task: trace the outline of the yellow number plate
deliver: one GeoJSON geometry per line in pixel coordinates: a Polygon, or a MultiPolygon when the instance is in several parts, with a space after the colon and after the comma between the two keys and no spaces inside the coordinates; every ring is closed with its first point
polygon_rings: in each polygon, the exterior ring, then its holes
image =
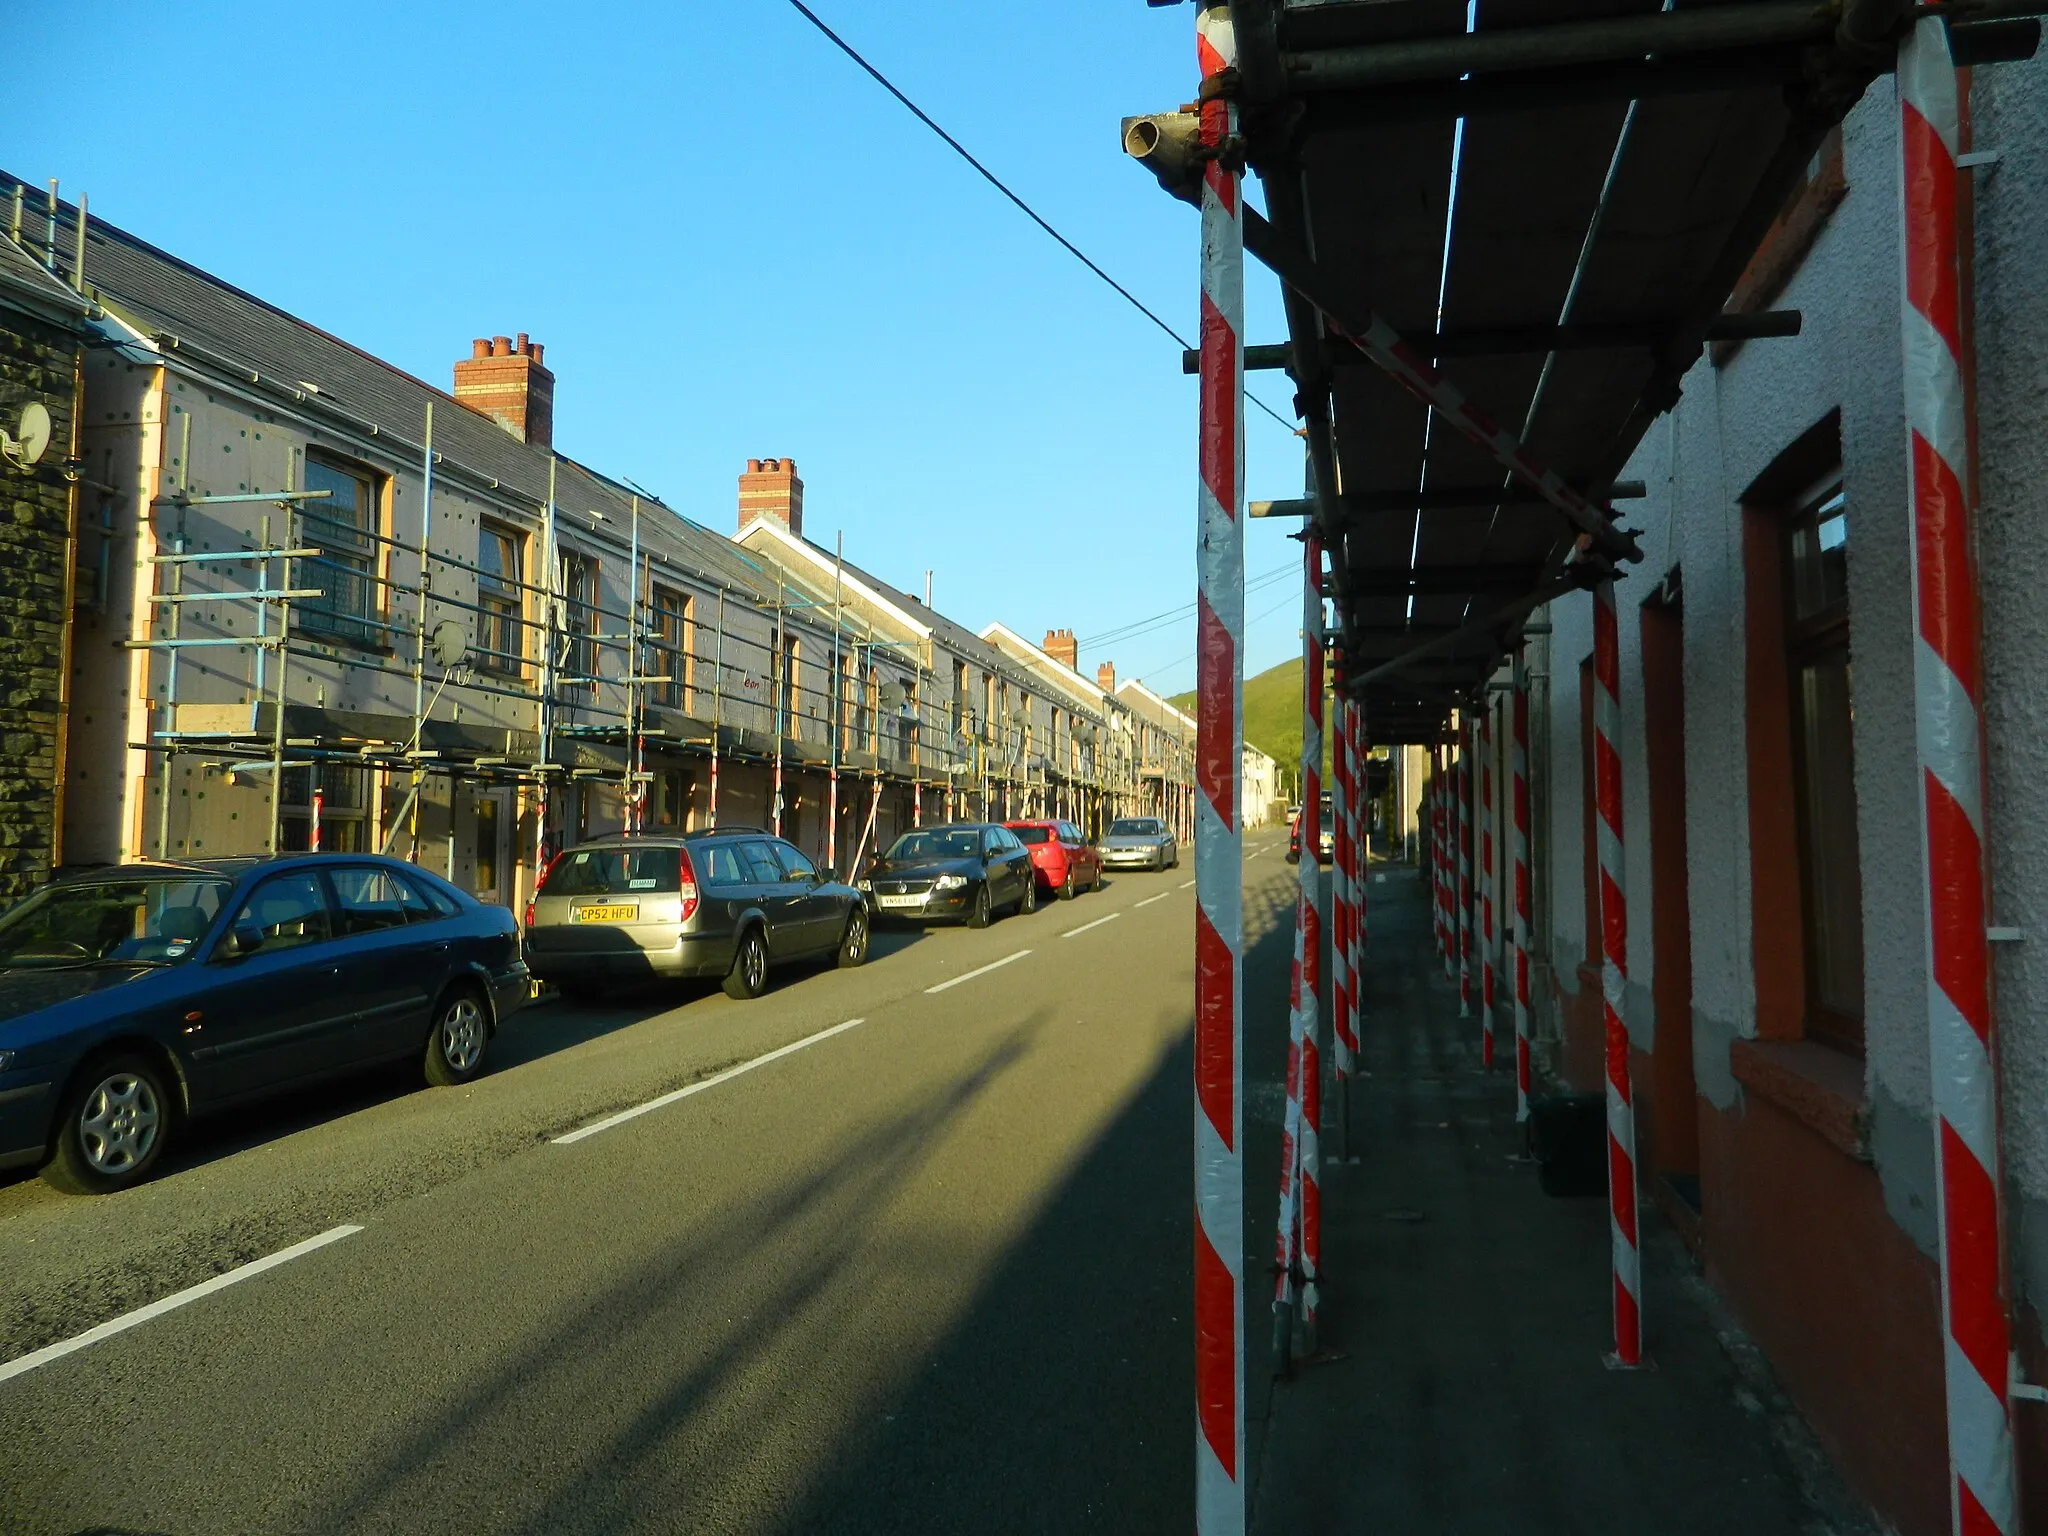
{"type": "Polygon", "coordinates": [[[638,910],[637,904],[586,905],[572,910],[574,922],[628,922],[637,918],[638,910]]]}

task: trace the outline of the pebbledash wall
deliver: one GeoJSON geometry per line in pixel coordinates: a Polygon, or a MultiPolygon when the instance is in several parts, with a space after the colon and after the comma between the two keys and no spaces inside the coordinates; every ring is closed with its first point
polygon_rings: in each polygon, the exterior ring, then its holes
{"type": "Polygon", "coordinates": [[[61,804],[70,665],[69,647],[74,525],[79,490],[66,471],[75,450],[83,303],[10,245],[0,244],[0,428],[17,433],[25,406],[37,402],[47,411],[52,429],[48,446],[33,465],[0,460],[0,646],[0,910],[37,887],[61,858],[61,804]]]}
{"type": "MultiPolygon", "coordinates": [[[[1695,366],[1676,411],[1654,427],[1627,469],[1650,493],[1626,509],[1647,556],[1618,586],[1630,971],[1627,998],[1646,1181],[1771,1361],[1851,1483],[1906,1536],[1948,1530],[1940,1309],[1913,704],[1909,533],[1901,375],[1897,99],[1891,78],[1880,79],[1843,125],[1844,194],[1776,304],[1804,312],[1804,331],[1695,366]],[[1792,1037],[1778,987],[1779,946],[1797,943],[1799,900],[1788,849],[1772,829],[1790,826],[1790,780],[1759,769],[1754,732],[1787,729],[1751,676],[1760,626],[1769,633],[1778,592],[1755,580],[1757,525],[1743,498],[1837,412],[1846,506],[1856,805],[1862,885],[1866,1054],[1792,1037]],[[1658,968],[1685,958],[1659,952],[1647,756],[1642,604],[1682,593],[1684,895],[1692,991],[1685,1019],[1656,1012],[1658,968]],[[1695,1187],[1666,1155],[1685,1138],[1653,1088],[1660,1069],[1689,1066],[1698,1120],[1695,1187]]],[[[1984,71],[1973,95],[1976,145],[2002,154],[1974,183],[1980,557],[1984,602],[1993,922],[2021,927],[2026,943],[1993,946],[2003,1070],[2004,1168],[2018,1348],[2036,1381],[2048,1372],[2040,1319],[2048,1310],[2048,816],[2048,609],[2048,318],[2037,258],[2048,228],[2048,62],[1984,71]]],[[[1539,943],[1550,961],[1549,1032],[1555,1070],[1577,1088],[1599,1087],[1599,986],[1585,923],[1581,669],[1592,647],[1590,598],[1552,604],[1547,707],[1531,725],[1549,856],[1539,866],[1539,943]]],[[[2048,1407],[2021,1402],[2013,1410],[2030,1528],[2048,1529],[2048,1407]]],[[[1646,1298],[1651,1353],[1660,1306],[1646,1298]]]]}

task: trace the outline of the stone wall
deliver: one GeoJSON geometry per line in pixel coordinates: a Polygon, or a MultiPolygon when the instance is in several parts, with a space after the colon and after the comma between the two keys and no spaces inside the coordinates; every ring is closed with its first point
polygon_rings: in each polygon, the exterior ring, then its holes
{"type": "Polygon", "coordinates": [[[11,430],[26,402],[39,400],[51,413],[52,444],[30,471],[0,461],[0,908],[19,899],[46,879],[59,852],[56,833],[63,711],[71,489],[60,469],[73,431],[76,341],[58,327],[0,307],[0,418],[11,430]]]}

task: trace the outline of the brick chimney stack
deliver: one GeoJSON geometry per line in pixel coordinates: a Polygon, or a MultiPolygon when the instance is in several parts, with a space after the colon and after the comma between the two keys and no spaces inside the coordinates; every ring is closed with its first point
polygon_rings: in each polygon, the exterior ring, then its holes
{"type": "Polygon", "coordinates": [[[473,340],[471,358],[455,363],[453,393],[458,402],[492,419],[519,440],[543,447],[551,447],[554,374],[543,365],[543,347],[521,332],[515,339],[501,336],[473,340]]]}
{"type": "Polygon", "coordinates": [[[792,458],[748,459],[747,468],[738,480],[738,526],[743,527],[756,516],[768,516],[783,523],[794,536],[801,538],[803,531],[803,485],[792,458]]]}
{"type": "Polygon", "coordinates": [[[1113,694],[1117,686],[1116,673],[1113,664],[1105,661],[1098,666],[1097,673],[1098,686],[1105,694],[1113,694]]]}
{"type": "Polygon", "coordinates": [[[1070,629],[1047,630],[1042,650],[1071,669],[1077,670],[1078,647],[1074,634],[1070,629]]]}

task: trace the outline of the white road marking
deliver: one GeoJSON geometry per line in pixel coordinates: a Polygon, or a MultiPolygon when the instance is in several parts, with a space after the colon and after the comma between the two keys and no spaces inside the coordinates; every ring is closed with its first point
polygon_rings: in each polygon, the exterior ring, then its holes
{"type": "Polygon", "coordinates": [[[1189,889],[1195,885],[1197,882],[1192,879],[1181,883],[1178,889],[1183,890],[1189,889]]]}
{"type": "Polygon", "coordinates": [[[221,1274],[101,1324],[71,1338],[44,1347],[0,1365],[0,1381],[17,1376],[131,1328],[363,1230],[359,1224],[344,1224],[221,1274]]]}
{"type": "Polygon", "coordinates": [[[1061,933],[1062,938],[1070,938],[1117,919],[1123,914],[1119,911],[1110,913],[1104,916],[1061,933]]]}
{"type": "Polygon", "coordinates": [[[864,1018],[857,1016],[700,1080],[554,1138],[553,1145],[574,1143],[642,1115],[702,1092],[864,1023],[864,1018]]]}
{"type": "Polygon", "coordinates": [[[1005,966],[1030,954],[1031,950],[1027,948],[1015,952],[1003,958],[923,990],[928,994],[935,994],[1005,966]]]}
{"type": "Polygon", "coordinates": [[[1162,892],[1134,903],[1134,909],[1145,906],[1164,899],[1174,893],[1168,892],[1162,892]]]}
{"type": "Polygon", "coordinates": [[[1373,877],[1373,883],[1386,883],[1389,877],[1384,873],[1376,873],[1373,877]]]}

